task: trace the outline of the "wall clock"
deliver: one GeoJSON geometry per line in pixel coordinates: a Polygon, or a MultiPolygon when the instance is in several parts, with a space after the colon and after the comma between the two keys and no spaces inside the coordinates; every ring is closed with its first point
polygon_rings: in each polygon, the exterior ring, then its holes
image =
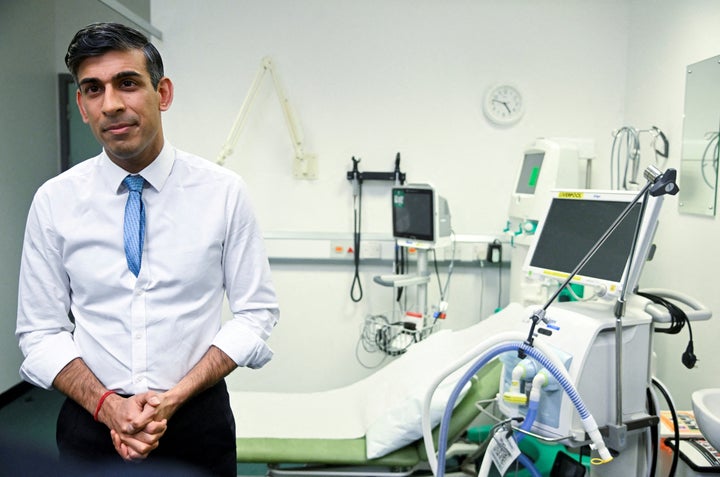
{"type": "Polygon", "coordinates": [[[522,117],[525,111],[525,103],[521,92],[516,86],[509,84],[498,84],[489,88],[484,98],[483,109],[484,113],[488,120],[495,124],[503,126],[509,126],[518,122],[522,117]]]}

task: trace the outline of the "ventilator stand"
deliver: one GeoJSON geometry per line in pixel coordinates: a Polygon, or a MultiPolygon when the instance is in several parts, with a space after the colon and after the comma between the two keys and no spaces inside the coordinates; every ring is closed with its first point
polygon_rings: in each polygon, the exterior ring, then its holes
{"type": "MultiPolygon", "coordinates": [[[[538,328],[537,333],[548,335],[552,334],[552,321],[546,317],[546,311],[564,289],[595,254],[627,216],[635,205],[642,199],[641,209],[635,228],[628,263],[632,266],[648,196],[656,197],[667,194],[674,195],[678,193],[679,189],[675,182],[676,172],[673,168],[663,172],[651,165],[644,172],[647,183],[621,213],[550,298],[546,301],[545,305],[531,316],[531,328],[525,343],[531,347],[536,334],[536,328],[542,321],[550,327],[546,328],[538,328]]],[[[615,323],[615,366],[616,420],[614,424],[608,424],[604,436],[607,447],[619,452],[629,448],[627,431],[646,427],[651,424],[649,419],[643,418],[630,422],[623,422],[622,393],[622,366],[623,326],[622,319],[625,313],[627,293],[627,282],[633,271],[629,269],[625,275],[622,290],[614,309],[615,323]]],[[[614,465],[602,465],[591,475],[605,475],[602,471],[609,471],[608,476],[617,474],[617,468],[636,464],[640,454],[639,439],[633,439],[634,452],[618,456],[614,465]]]]}
{"type": "Polygon", "coordinates": [[[417,285],[416,308],[422,315],[422,323],[419,335],[420,338],[424,337],[423,332],[427,328],[428,314],[428,308],[427,289],[430,275],[428,265],[428,249],[417,249],[417,275],[420,277],[426,277],[428,279],[417,285]]]}
{"type": "Polygon", "coordinates": [[[410,287],[416,287],[414,314],[408,311],[405,316],[397,317],[395,305],[393,308],[391,326],[402,325],[403,329],[402,333],[407,335],[412,334],[415,342],[422,340],[432,331],[434,323],[428,323],[428,284],[430,280],[430,273],[428,265],[428,248],[416,248],[416,262],[417,268],[416,273],[407,274],[382,275],[373,277],[373,281],[380,285],[397,289],[402,289],[410,287]],[[420,321],[419,325],[416,321],[408,321],[408,315],[414,316],[420,321]]]}
{"type": "MultiPolygon", "coordinates": [[[[634,464],[637,469],[643,455],[641,448],[642,442],[639,435],[628,436],[628,431],[645,427],[654,423],[643,419],[636,420],[631,422],[623,422],[622,393],[622,352],[623,334],[622,321],[626,308],[628,292],[627,281],[631,275],[631,270],[627,271],[620,296],[617,301],[614,310],[615,320],[615,330],[616,420],[615,424],[608,424],[605,440],[609,448],[622,452],[616,458],[615,468],[599,469],[591,475],[599,477],[616,475],[616,468],[631,468],[634,464]]],[[[674,195],[678,193],[679,189],[675,182],[676,174],[675,169],[669,169],[663,174],[653,166],[649,166],[644,172],[644,176],[648,182],[636,197],[635,202],[639,200],[640,196],[644,197],[641,213],[636,229],[628,263],[633,264],[637,236],[639,232],[640,224],[648,196],[656,197],[667,194],[674,195]]],[[[655,424],[658,418],[653,416],[655,424]]]]}

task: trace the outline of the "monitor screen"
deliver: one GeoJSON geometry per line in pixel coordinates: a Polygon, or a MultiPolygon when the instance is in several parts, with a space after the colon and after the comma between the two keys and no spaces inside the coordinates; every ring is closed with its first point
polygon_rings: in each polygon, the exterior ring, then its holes
{"type": "Polygon", "coordinates": [[[392,217],[393,225],[393,237],[431,242],[435,240],[434,225],[434,202],[435,198],[432,189],[427,187],[398,187],[393,189],[392,217]]]}
{"type": "Polygon", "coordinates": [[[534,152],[527,152],[524,156],[517,183],[515,192],[518,194],[526,194],[531,195],[535,193],[535,191],[545,155],[544,151],[534,152]]]}
{"type": "MultiPolygon", "coordinates": [[[[554,193],[546,215],[539,226],[535,241],[529,252],[525,265],[529,275],[565,280],[632,200],[635,193],[614,191],[607,192],[593,191],[566,191],[554,193]]],[[[608,294],[619,294],[629,259],[637,222],[641,209],[641,204],[637,203],[606,241],[578,273],[573,283],[605,286],[608,294]]],[[[644,227],[638,239],[635,262],[641,268],[649,250],[660,205],[651,207],[649,202],[643,222],[644,227]]],[[[640,272],[631,275],[635,281],[640,272]]]]}

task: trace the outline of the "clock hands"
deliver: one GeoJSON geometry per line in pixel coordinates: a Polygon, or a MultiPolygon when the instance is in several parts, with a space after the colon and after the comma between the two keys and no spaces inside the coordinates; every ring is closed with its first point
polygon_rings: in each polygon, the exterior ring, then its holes
{"type": "Polygon", "coordinates": [[[506,101],[501,101],[497,99],[493,99],[492,102],[501,104],[506,108],[508,113],[511,113],[511,110],[506,101]]]}

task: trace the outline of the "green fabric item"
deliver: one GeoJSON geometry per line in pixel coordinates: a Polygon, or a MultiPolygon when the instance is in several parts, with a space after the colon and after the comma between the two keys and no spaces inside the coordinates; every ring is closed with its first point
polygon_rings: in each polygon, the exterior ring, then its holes
{"type": "MultiPolygon", "coordinates": [[[[286,463],[409,467],[427,460],[422,439],[377,459],[366,459],[365,437],[354,439],[290,439],[268,438],[237,438],[237,462],[253,462],[273,464],[286,463]]],[[[497,360],[479,370],[469,390],[454,411],[449,430],[451,443],[459,436],[479,413],[475,402],[492,398],[498,393],[501,365],[497,360]]],[[[434,435],[437,440],[438,429],[434,429],[434,435]]]]}
{"type": "Polygon", "coordinates": [[[369,460],[366,456],[365,438],[349,439],[308,439],[248,438],[246,439],[237,439],[237,458],[239,462],[290,463],[358,465],[413,466],[419,462],[418,452],[414,446],[407,446],[378,459],[369,460]]]}

